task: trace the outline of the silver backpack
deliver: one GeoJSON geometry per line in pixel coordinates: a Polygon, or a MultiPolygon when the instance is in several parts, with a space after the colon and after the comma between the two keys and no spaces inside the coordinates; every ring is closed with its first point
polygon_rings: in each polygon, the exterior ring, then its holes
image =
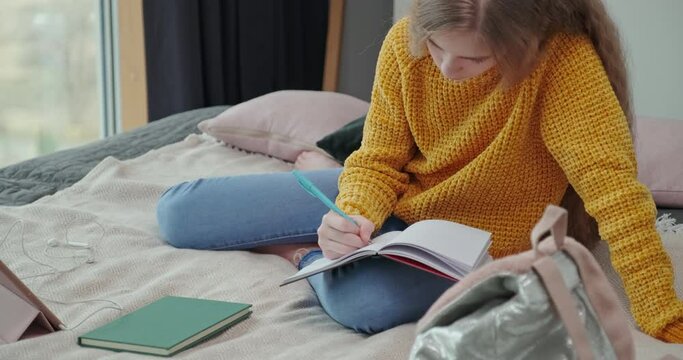
{"type": "Polygon", "coordinates": [[[572,238],[566,236],[567,211],[551,204],[531,232],[532,250],[493,261],[471,273],[444,293],[432,306],[418,323],[417,336],[410,355],[410,359],[507,359],[633,359],[635,355],[631,329],[614,291],[599,265],[588,250],[572,238]],[[539,241],[550,229],[551,235],[539,241]]]}

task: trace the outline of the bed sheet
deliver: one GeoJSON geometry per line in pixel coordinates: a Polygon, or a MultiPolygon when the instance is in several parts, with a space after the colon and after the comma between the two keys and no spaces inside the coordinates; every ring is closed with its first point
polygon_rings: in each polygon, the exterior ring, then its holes
{"type": "Polygon", "coordinates": [[[27,205],[15,207],[0,207],[0,234],[4,235],[16,221],[23,220],[23,236],[16,227],[4,244],[0,244],[0,258],[21,277],[48,274],[28,280],[27,285],[70,327],[102,308],[77,328],[11,344],[0,346],[0,359],[85,359],[102,358],[122,359],[144,357],[140,355],[79,347],[76,342],[78,336],[165,295],[185,296],[250,303],[254,305],[252,317],[216,337],[174,357],[195,359],[403,359],[412,344],[414,325],[405,325],[374,336],[361,335],[345,328],[330,319],[318,305],[315,295],[306,281],[282,287],[278,286],[282,279],[296,271],[289,262],[279,257],[242,251],[202,251],[172,248],[161,240],[155,218],[155,204],[160,194],[170,185],[193,178],[291,170],[291,164],[266,156],[248,153],[222,144],[206,136],[191,135],[184,141],[151,151],[140,157],[125,162],[108,156],[81,180],[72,186],[27,205]],[[54,237],[63,244],[68,227],[70,240],[90,243],[95,263],[85,264],[88,251],[62,248],[47,248],[47,240],[54,237]],[[29,256],[62,270],[76,267],[71,271],[50,274],[51,269],[31,261],[29,256]],[[124,309],[120,311],[104,308],[112,305],[111,300],[124,309]],[[81,256],[83,257],[60,259],[55,256],[81,256]]]}
{"type": "MultiPolygon", "coordinates": [[[[70,327],[83,323],[74,329],[0,346],[0,359],[29,359],[38,358],[61,359],[117,359],[144,358],[142,355],[79,347],[76,342],[78,336],[166,295],[184,296],[251,303],[254,311],[250,318],[204,343],[173,357],[185,359],[406,359],[414,338],[415,324],[406,324],[372,336],[358,334],[338,324],[326,315],[319,305],[314,293],[306,282],[299,282],[283,287],[278,286],[282,279],[297,271],[289,262],[279,257],[242,251],[203,251],[173,248],[161,241],[155,216],[156,201],[161,193],[171,185],[193,178],[270,172],[290,170],[292,165],[267,156],[248,153],[221,143],[207,136],[192,134],[182,141],[149,152],[139,157],[124,161],[108,156],[76,184],[24,206],[0,207],[0,237],[14,224],[21,220],[24,229],[15,228],[0,246],[0,258],[21,277],[40,276],[25,280],[27,285],[70,327]],[[90,243],[91,251],[46,246],[51,237],[64,244],[68,231],[70,240],[90,243]],[[30,258],[60,270],[54,274],[48,266],[40,265],[30,258]],[[84,262],[90,255],[96,260],[91,264],[84,262]],[[123,310],[111,310],[112,301],[123,310]]],[[[668,353],[683,354],[683,346],[665,344],[635,331],[639,359],[657,358],[668,353]]],[[[681,279],[681,269],[677,268],[677,277],[681,279]]]]}

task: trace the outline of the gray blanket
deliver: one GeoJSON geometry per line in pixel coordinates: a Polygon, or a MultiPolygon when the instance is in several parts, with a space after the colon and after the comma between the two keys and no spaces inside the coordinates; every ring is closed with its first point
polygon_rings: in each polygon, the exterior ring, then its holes
{"type": "Polygon", "coordinates": [[[0,169],[0,205],[13,206],[28,204],[44,196],[52,194],[73,184],[82,178],[102,160],[109,155],[121,160],[130,159],[162,146],[180,141],[191,133],[198,133],[196,126],[200,121],[214,116],[225,110],[227,106],[219,106],[194,110],[173,115],[151,123],[145,126],[130,132],[117,135],[79,147],[39,157],[0,169]]]}

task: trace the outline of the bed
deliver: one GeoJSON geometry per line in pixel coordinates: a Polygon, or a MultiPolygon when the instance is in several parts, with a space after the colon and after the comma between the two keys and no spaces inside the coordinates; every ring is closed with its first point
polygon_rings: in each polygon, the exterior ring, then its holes
{"type": "MultiPolygon", "coordinates": [[[[221,113],[226,107],[211,107],[174,115],[127,134],[119,135],[78,148],[45,156],[0,169],[0,239],[16,224],[0,247],[0,258],[21,277],[30,277],[24,281],[57,315],[67,326],[74,329],[0,346],[0,359],[34,359],[143,358],[139,355],[78,347],[77,336],[165,295],[185,296],[251,303],[254,311],[250,318],[204,343],[178,354],[176,358],[201,359],[405,359],[414,339],[415,324],[406,324],[373,336],[357,334],[332,321],[318,305],[315,295],[305,281],[279,288],[280,280],[296,271],[289,262],[276,256],[240,251],[202,251],[172,248],[162,241],[159,235],[154,212],[157,197],[168,187],[182,181],[201,177],[288,171],[293,164],[272,157],[245,151],[200,133],[196,128],[198,122],[221,113]],[[52,238],[62,243],[67,239],[90,243],[91,250],[47,247],[47,241],[52,238]],[[32,258],[48,266],[39,265],[32,258]]],[[[667,354],[683,354],[683,346],[665,344],[635,331],[639,359],[657,358],[667,354]]],[[[612,278],[616,289],[620,286],[608,264],[608,253],[603,244],[594,251],[612,278]]],[[[661,210],[683,219],[681,210],[661,210]]],[[[669,233],[668,241],[680,240],[680,235],[669,233]]],[[[683,277],[678,267],[677,278],[683,277]]]]}
{"type": "Polygon", "coordinates": [[[214,116],[225,110],[227,106],[217,106],[176,114],[151,123],[139,129],[98,141],[76,148],[62,151],[39,157],[0,169],[0,205],[13,206],[28,204],[46,195],[52,194],[73,184],[82,178],[103,159],[108,156],[113,156],[120,160],[125,160],[141,155],[150,150],[158,148],[181,140],[191,133],[200,133],[196,126],[200,121],[214,116]]]}

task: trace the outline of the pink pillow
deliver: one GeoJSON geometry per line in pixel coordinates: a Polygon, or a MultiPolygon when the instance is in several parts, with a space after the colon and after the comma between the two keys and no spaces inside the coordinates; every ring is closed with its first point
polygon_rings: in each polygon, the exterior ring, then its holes
{"type": "Polygon", "coordinates": [[[635,130],[635,143],[639,170],[638,174],[639,180],[649,188],[652,193],[656,204],[663,207],[683,207],[683,120],[670,120],[647,118],[637,118],[635,130]]]}
{"type": "Polygon", "coordinates": [[[293,162],[301,151],[306,150],[324,152],[315,145],[318,140],[342,127],[353,120],[367,113],[369,106],[367,102],[345,94],[331,92],[296,90],[282,90],[258,97],[231,107],[214,118],[202,121],[197,125],[201,131],[227,143],[249,151],[262,153],[293,162]]]}

